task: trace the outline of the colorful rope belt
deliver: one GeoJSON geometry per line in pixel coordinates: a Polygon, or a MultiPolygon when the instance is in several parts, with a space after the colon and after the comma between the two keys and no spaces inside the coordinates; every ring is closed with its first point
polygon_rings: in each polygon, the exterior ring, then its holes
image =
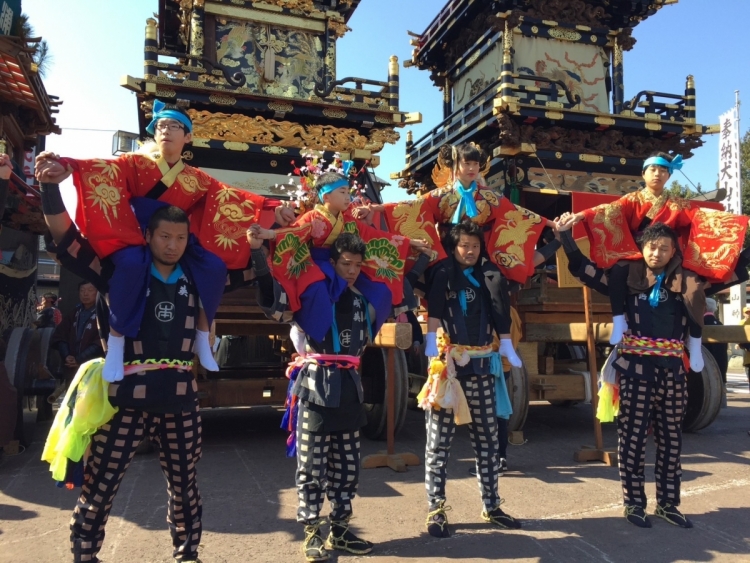
{"type": "Polygon", "coordinates": [[[499,393],[502,400],[502,412],[496,413],[504,418],[509,417],[512,412],[502,370],[499,354],[493,350],[492,345],[480,346],[473,346],[448,344],[441,347],[445,360],[440,357],[433,358],[428,369],[428,378],[417,398],[418,406],[425,410],[453,409],[455,425],[469,424],[472,420],[465,394],[457,378],[455,365],[464,366],[472,359],[490,358],[490,370],[496,379],[496,398],[500,387],[499,393]]]}
{"type": "Polygon", "coordinates": [[[683,357],[684,351],[684,344],[682,340],[676,339],[651,338],[642,336],[625,335],[619,347],[620,354],[628,354],[646,356],[683,357]]]}
{"type": "Polygon", "coordinates": [[[144,361],[137,360],[124,363],[124,372],[125,376],[146,371],[152,371],[162,369],[174,369],[186,371],[193,369],[193,361],[170,360],[164,359],[157,360],[153,359],[148,359],[144,361]]]}
{"type": "Polygon", "coordinates": [[[360,358],[356,356],[329,354],[309,354],[303,357],[299,356],[290,363],[285,373],[289,381],[285,404],[286,410],[281,423],[281,428],[290,432],[287,442],[287,457],[296,457],[296,429],[299,406],[298,397],[292,393],[298,375],[303,367],[312,364],[330,368],[337,367],[341,369],[358,369],[360,364],[360,358]]]}

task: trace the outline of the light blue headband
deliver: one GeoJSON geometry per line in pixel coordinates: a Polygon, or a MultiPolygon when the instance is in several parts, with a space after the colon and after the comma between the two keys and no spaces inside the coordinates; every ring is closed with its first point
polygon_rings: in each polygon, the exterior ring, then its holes
{"type": "Polygon", "coordinates": [[[151,121],[146,128],[146,130],[150,135],[154,135],[156,123],[161,119],[173,119],[179,122],[186,127],[188,133],[192,133],[192,123],[189,117],[176,110],[170,109],[165,109],[165,104],[159,100],[155,100],[153,106],[152,120],[151,121]]]}
{"type": "Polygon", "coordinates": [[[349,187],[349,183],[347,179],[343,178],[332,183],[326,184],[318,188],[317,189],[319,198],[322,198],[322,196],[342,187],[349,187]]]}
{"type": "Polygon", "coordinates": [[[658,156],[649,158],[644,162],[643,167],[644,171],[648,166],[653,165],[660,166],[664,167],[668,169],[670,176],[674,171],[682,169],[683,164],[683,160],[681,155],[677,155],[671,162],[667,161],[665,158],[658,156]]]}

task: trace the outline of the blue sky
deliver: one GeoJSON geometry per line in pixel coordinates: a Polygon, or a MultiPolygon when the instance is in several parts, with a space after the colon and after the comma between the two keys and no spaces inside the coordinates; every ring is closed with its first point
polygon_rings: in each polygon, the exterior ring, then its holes
{"type": "MultiPolygon", "coordinates": [[[[122,75],[142,76],[145,20],[158,10],[158,0],[77,0],[73,2],[42,0],[23,0],[23,7],[37,33],[49,41],[53,60],[45,81],[48,92],[63,99],[58,120],[64,134],[48,138],[48,149],[73,157],[108,157],[111,153],[112,134],[116,130],[137,131],[136,96],[118,85],[122,75]],[[107,132],[83,131],[77,129],[103,129],[107,132]]],[[[638,44],[624,58],[626,100],[643,90],[683,93],[687,74],[696,76],[698,122],[705,124],[718,123],[718,116],[734,104],[734,91],[739,89],[748,102],[742,111],[741,132],[750,127],[750,75],[746,58],[750,45],[747,23],[750,19],[750,2],[744,0],[682,0],[642,23],[633,31],[638,44]]],[[[421,33],[444,4],[443,0],[363,0],[349,23],[353,30],[339,41],[337,75],[386,80],[389,55],[397,55],[401,63],[410,57],[411,49],[406,30],[421,33]]],[[[428,72],[401,68],[401,110],[422,112],[424,123],[412,127],[416,140],[442,121],[441,94],[428,79],[428,72]]],[[[705,144],[682,169],[692,181],[712,190],[717,174],[717,137],[706,135],[705,144]]],[[[401,142],[383,149],[377,175],[386,178],[403,167],[406,129],[401,129],[401,142]]],[[[385,192],[385,200],[403,199],[406,194],[394,185],[385,192]]]]}

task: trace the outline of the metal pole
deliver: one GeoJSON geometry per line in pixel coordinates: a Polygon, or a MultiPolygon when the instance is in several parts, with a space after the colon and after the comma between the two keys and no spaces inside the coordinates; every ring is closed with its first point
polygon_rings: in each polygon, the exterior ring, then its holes
{"type": "MultiPolygon", "coordinates": [[[[735,123],[738,139],[738,153],[737,158],[741,160],[742,145],[741,147],[742,140],[740,126],[740,90],[735,90],[736,123],[735,123]]],[[[739,287],[739,295],[740,319],[744,318],[744,311],[747,301],[747,282],[742,282],[739,287]]],[[[740,209],[738,210],[738,214],[743,214],[742,203],[743,186],[742,183],[742,174],[740,174],[738,178],[740,197],[740,209]]],[[[742,164],[740,160],[740,171],[742,164]]]]}

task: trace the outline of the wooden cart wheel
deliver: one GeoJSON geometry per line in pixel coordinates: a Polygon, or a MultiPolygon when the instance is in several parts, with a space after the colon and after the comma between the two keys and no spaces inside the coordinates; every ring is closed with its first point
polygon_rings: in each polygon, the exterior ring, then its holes
{"type": "Polygon", "coordinates": [[[687,378],[688,401],[685,416],[683,422],[683,431],[688,432],[695,432],[705,428],[712,424],[719,414],[721,408],[723,389],[721,374],[714,357],[703,347],[704,368],[701,373],[689,372],[687,378]]]}
{"type": "Polygon", "coordinates": [[[13,329],[8,340],[5,364],[10,382],[16,389],[17,393],[17,417],[15,433],[15,437],[25,448],[28,444],[25,438],[24,425],[24,411],[23,407],[24,389],[24,381],[26,361],[29,346],[29,342],[34,332],[33,330],[19,327],[13,329]]]}
{"type": "MultiPolygon", "coordinates": [[[[374,440],[385,440],[387,429],[387,411],[386,407],[387,387],[386,383],[387,375],[387,358],[388,350],[381,348],[367,348],[362,358],[360,371],[365,391],[365,409],[367,417],[367,423],[362,429],[362,433],[368,438],[374,440]]],[[[395,408],[394,418],[395,424],[394,435],[398,434],[404,423],[408,406],[408,374],[405,356],[403,350],[395,350],[395,408]]]]}
{"type": "Polygon", "coordinates": [[[36,396],[37,422],[53,419],[53,411],[52,406],[46,399],[56,390],[57,381],[48,366],[52,356],[57,355],[53,350],[51,354],[49,345],[55,329],[50,327],[36,330],[29,343],[29,351],[27,356],[24,385],[26,394],[36,396]]]}
{"type": "Polygon", "coordinates": [[[518,431],[522,429],[525,424],[528,412],[529,398],[529,380],[528,373],[524,364],[520,368],[512,367],[510,376],[508,380],[508,391],[513,412],[508,422],[508,431],[518,431]]]}

